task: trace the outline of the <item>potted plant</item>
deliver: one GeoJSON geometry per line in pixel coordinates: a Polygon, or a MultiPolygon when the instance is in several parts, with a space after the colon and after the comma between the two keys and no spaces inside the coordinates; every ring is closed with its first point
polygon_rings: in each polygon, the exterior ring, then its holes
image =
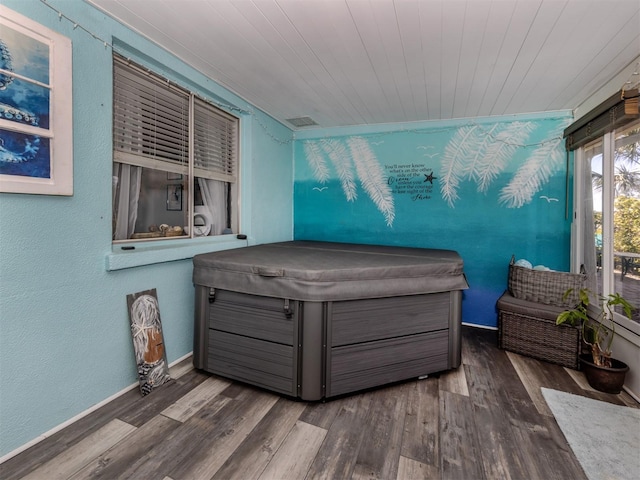
{"type": "MultiPolygon", "coordinates": [[[[627,317],[631,320],[631,313],[635,308],[618,293],[603,296],[593,292],[587,288],[579,289],[579,302],[576,307],[563,311],[557,316],[556,325],[567,323],[573,325],[581,325],[583,341],[589,346],[590,353],[580,355],[580,360],[589,385],[598,390],[608,393],[620,393],[629,367],[622,361],[612,358],[612,344],[615,333],[615,324],[613,320],[613,311],[615,307],[620,306],[627,317]],[[590,304],[597,308],[591,310],[594,314],[589,312],[590,304]]],[[[568,297],[572,292],[571,288],[564,293],[564,298],[568,297]]]]}

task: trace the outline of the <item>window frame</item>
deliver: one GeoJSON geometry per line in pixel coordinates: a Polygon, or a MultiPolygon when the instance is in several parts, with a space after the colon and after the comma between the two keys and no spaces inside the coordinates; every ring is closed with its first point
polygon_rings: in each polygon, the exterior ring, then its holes
{"type": "Polygon", "coordinates": [[[30,176],[18,174],[0,174],[0,192],[69,196],[73,196],[73,113],[72,76],[72,45],[70,39],[0,4],[0,25],[48,48],[48,80],[40,81],[10,70],[2,70],[1,73],[13,79],[21,80],[49,91],[49,126],[44,127],[0,119],[0,128],[8,134],[15,134],[46,139],[49,143],[49,177],[30,176]]]}
{"type": "MultiPolygon", "coordinates": [[[[602,294],[606,296],[615,292],[614,261],[615,252],[613,243],[614,235],[614,216],[615,189],[614,185],[616,137],[620,132],[632,128],[640,127],[640,122],[634,122],[602,134],[598,139],[581,146],[574,151],[574,222],[572,246],[572,271],[578,271],[579,265],[584,263],[586,238],[588,230],[586,224],[583,200],[589,192],[585,192],[585,188],[582,183],[583,176],[592,171],[591,165],[592,157],[587,155],[587,151],[599,147],[602,151],[602,174],[603,178],[602,195],[602,248],[601,259],[602,281],[602,294]]],[[[640,323],[630,320],[619,312],[614,312],[614,321],[616,325],[616,332],[624,336],[640,346],[640,323]]]]}
{"type": "MultiPolygon", "coordinates": [[[[231,236],[239,231],[241,219],[240,200],[241,145],[243,140],[242,117],[231,113],[217,102],[210,100],[193,88],[185,88],[157,71],[148,68],[114,50],[113,55],[114,83],[113,112],[114,130],[112,134],[113,155],[112,164],[121,163],[187,175],[187,197],[185,204],[189,233],[176,237],[112,239],[112,245],[117,246],[129,243],[137,244],[167,242],[171,245],[189,240],[218,239],[231,236]],[[116,106],[116,63],[123,68],[134,68],[138,75],[148,75],[151,82],[156,81],[166,88],[186,97],[188,107],[186,128],[187,134],[187,153],[182,162],[151,155],[137,155],[117,149],[116,106]],[[230,232],[202,237],[194,235],[194,201],[196,177],[224,182],[227,186],[227,222],[225,230],[230,228],[230,232]],[[198,122],[204,118],[209,121],[207,125],[215,124],[221,128],[218,135],[208,135],[208,137],[221,137],[208,145],[197,141],[196,134],[201,139],[207,135],[198,122]],[[201,150],[212,152],[219,147],[216,153],[225,152],[221,158],[216,155],[210,156],[209,169],[203,169],[203,164],[197,158],[201,150]],[[205,116],[199,115],[202,111],[209,112],[205,116]]],[[[112,205],[112,215],[115,215],[115,205],[112,205]]],[[[229,105],[228,110],[234,110],[229,105]]]]}

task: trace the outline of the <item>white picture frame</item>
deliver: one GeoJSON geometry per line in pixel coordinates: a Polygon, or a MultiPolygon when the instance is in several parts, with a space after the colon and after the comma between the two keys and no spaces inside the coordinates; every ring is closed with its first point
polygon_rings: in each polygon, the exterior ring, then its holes
{"type": "Polygon", "coordinates": [[[51,30],[12,10],[0,5],[0,192],[73,196],[73,137],[72,94],[72,45],[70,39],[51,30]]]}

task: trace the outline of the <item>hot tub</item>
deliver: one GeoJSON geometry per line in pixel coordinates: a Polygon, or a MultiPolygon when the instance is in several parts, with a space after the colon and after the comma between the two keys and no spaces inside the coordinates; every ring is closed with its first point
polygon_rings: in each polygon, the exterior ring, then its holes
{"type": "Polygon", "coordinates": [[[455,251],[447,250],[300,241],[262,245],[198,255],[193,258],[195,295],[194,367],[304,400],[318,400],[459,367],[461,359],[461,309],[462,291],[468,287],[463,271],[463,261],[455,251]]]}

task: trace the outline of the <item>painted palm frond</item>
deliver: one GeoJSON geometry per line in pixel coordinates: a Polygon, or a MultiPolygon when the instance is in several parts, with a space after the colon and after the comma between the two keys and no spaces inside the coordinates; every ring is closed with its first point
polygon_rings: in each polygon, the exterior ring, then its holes
{"type": "Polygon", "coordinates": [[[322,184],[326,183],[330,179],[330,174],[320,145],[314,141],[306,141],[303,146],[309,164],[312,170],[315,179],[322,184]]]}
{"type": "Polygon", "coordinates": [[[499,198],[499,203],[506,205],[509,208],[519,208],[531,201],[533,197],[549,179],[552,173],[560,169],[563,165],[562,153],[558,147],[561,139],[547,142],[538,147],[518,170],[512,179],[506,186],[502,188],[499,198]]]}
{"type": "Polygon", "coordinates": [[[461,178],[476,181],[478,177],[478,172],[482,167],[482,162],[485,157],[485,153],[490,147],[497,130],[500,128],[500,124],[494,124],[488,132],[481,129],[474,131],[479,136],[474,139],[474,150],[471,156],[464,161],[468,162],[463,166],[463,174],[461,178]]]}
{"type": "Polygon", "coordinates": [[[441,160],[440,177],[441,186],[440,187],[443,199],[447,201],[450,207],[454,206],[455,201],[459,198],[457,192],[460,181],[468,175],[468,165],[475,163],[475,159],[479,152],[483,151],[486,147],[485,143],[486,137],[482,133],[477,125],[470,125],[458,129],[455,135],[447,145],[441,160]]]}
{"type": "Polygon", "coordinates": [[[331,161],[338,175],[344,193],[346,197],[347,201],[353,201],[357,199],[357,187],[354,178],[354,174],[350,157],[346,147],[342,142],[334,139],[328,139],[321,142],[322,148],[326,153],[331,161]]]}
{"type": "Polygon", "coordinates": [[[479,192],[486,192],[492,182],[506,167],[520,145],[526,141],[534,127],[531,122],[514,122],[509,124],[501,130],[494,131],[498,125],[503,126],[503,124],[496,124],[488,134],[487,136],[490,142],[484,154],[474,168],[473,176],[477,183],[477,188],[479,192]]]}
{"type": "Polygon", "coordinates": [[[355,166],[357,174],[362,186],[379,210],[384,216],[388,226],[392,226],[395,216],[395,211],[393,195],[383,171],[375,155],[371,149],[366,139],[359,137],[352,137],[347,140],[355,166]]]}

